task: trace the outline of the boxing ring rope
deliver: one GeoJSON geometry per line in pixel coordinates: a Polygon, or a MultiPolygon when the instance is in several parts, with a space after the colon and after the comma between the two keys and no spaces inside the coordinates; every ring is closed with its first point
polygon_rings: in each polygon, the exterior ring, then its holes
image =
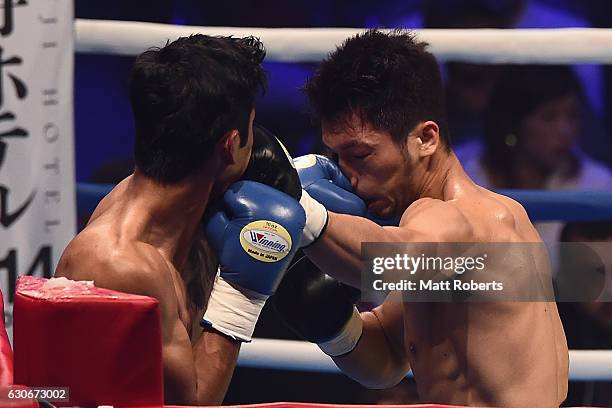
{"type": "MultiPolygon", "coordinates": [[[[612,219],[612,205],[606,204],[612,202],[612,191],[540,191],[508,190],[501,193],[511,196],[525,206],[533,220],[554,220],[577,221],[612,219]]],[[[340,372],[329,356],[321,352],[316,345],[301,341],[256,338],[250,343],[243,345],[239,356],[238,365],[243,367],[330,373],[340,372]]],[[[612,350],[570,350],[570,367],[569,376],[570,380],[585,381],[599,381],[612,379],[612,350]]],[[[99,200],[111,190],[113,186],[105,184],[77,183],[77,197],[79,209],[84,213],[92,212],[99,200]]]]}
{"type": "MultiPolygon", "coordinates": [[[[497,64],[513,63],[556,64],[590,63],[595,64],[612,64],[612,29],[568,28],[564,29],[523,29],[519,30],[483,29],[432,29],[416,30],[419,38],[430,43],[430,48],[439,60],[497,64]]],[[[288,62],[318,62],[345,39],[364,30],[347,28],[309,28],[287,29],[183,26],[138,22],[76,19],[75,23],[76,39],[76,52],[133,56],[152,46],[163,46],[167,41],[195,33],[214,35],[257,36],[264,42],[267,50],[267,61],[288,62]]],[[[565,221],[612,220],[612,191],[534,191],[508,190],[500,192],[522,202],[533,221],[561,220],[565,221]]],[[[321,352],[316,345],[301,341],[279,340],[257,338],[243,346],[237,363],[242,367],[334,373],[340,372],[331,359],[321,352]]],[[[569,379],[574,380],[612,380],[612,350],[570,350],[569,379]]],[[[114,186],[83,183],[77,183],[78,209],[84,213],[91,213],[101,198],[114,186]]]]}
{"type": "MultiPolygon", "coordinates": [[[[439,60],[499,64],[507,63],[566,64],[577,63],[612,64],[612,29],[578,28],[557,29],[428,29],[416,30],[420,39],[430,42],[430,48],[439,60]]],[[[155,23],[77,19],[75,23],[76,37],[76,52],[122,55],[135,55],[152,46],[162,46],[169,40],[195,33],[241,36],[255,35],[263,41],[267,50],[267,61],[294,62],[318,62],[345,39],[364,30],[348,28],[257,28],[181,26],[155,23]]]]}
{"type": "MultiPolygon", "coordinates": [[[[302,341],[255,338],[251,343],[242,344],[238,362],[238,366],[252,368],[286,370],[325,373],[340,373],[340,371],[329,356],[320,351],[316,345],[302,341]]],[[[577,381],[597,381],[610,380],[612,376],[612,350],[570,350],[569,361],[569,379],[577,381]]],[[[407,376],[412,377],[411,373],[407,376]]]]}
{"type": "MultiPolygon", "coordinates": [[[[612,191],[607,190],[595,191],[552,191],[518,190],[500,190],[499,193],[509,196],[522,204],[533,221],[591,221],[612,219],[612,191]]],[[[79,211],[90,214],[101,199],[105,195],[112,189],[113,185],[88,183],[77,183],[77,199],[79,211]]]]}

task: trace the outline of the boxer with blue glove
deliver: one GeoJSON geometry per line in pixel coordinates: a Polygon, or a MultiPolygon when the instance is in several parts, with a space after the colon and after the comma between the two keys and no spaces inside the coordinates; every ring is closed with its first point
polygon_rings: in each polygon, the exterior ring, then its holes
{"type": "MultiPolygon", "coordinates": [[[[200,326],[217,268],[215,260],[202,239],[202,220],[204,215],[245,172],[252,154],[256,133],[253,129],[256,96],[265,88],[266,77],[261,64],[265,55],[264,45],[255,38],[216,37],[196,34],[180,38],[160,48],[149,49],[136,58],[130,80],[130,93],[135,126],[134,173],[118,184],[99,204],[86,227],[68,245],[58,264],[56,275],[76,280],[94,280],[96,286],[156,298],[159,304],[165,403],[172,405],[220,405],[230,382],[241,343],[214,329],[200,326]]],[[[254,186],[243,186],[230,192],[240,202],[233,202],[228,195],[224,211],[227,217],[215,230],[224,241],[216,242],[224,262],[229,258],[223,250],[233,243],[240,252],[261,246],[259,254],[288,257],[300,228],[301,209],[294,206],[274,207],[283,213],[274,218],[252,206],[254,186]],[[282,232],[281,226],[288,232],[283,238],[292,245],[282,248],[282,241],[273,239],[274,227],[282,232]],[[261,213],[266,228],[248,230],[250,222],[260,220],[261,213]],[[243,228],[245,233],[244,250],[237,235],[243,228]],[[297,222],[289,222],[294,214],[297,222]],[[251,231],[255,236],[248,242],[251,231]]],[[[234,264],[227,260],[229,274],[253,269],[249,263],[234,264]]],[[[121,355],[119,359],[127,370],[140,363],[121,355]]],[[[274,261],[268,264],[272,274],[279,274],[274,261]]],[[[212,308],[220,302],[216,296],[210,303],[212,308]]],[[[214,328],[218,320],[210,318],[214,328]]],[[[83,345],[95,349],[95,344],[83,345]]]]}
{"type": "Polygon", "coordinates": [[[366,203],[353,192],[350,182],[341,171],[337,164],[332,159],[321,155],[310,154],[295,158],[294,163],[299,175],[302,188],[307,191],[310,196],[325,205],[326,209],[330,211],[360,216],[366,216],[367,210],[366,203]]]}
{"type": "Polygon", "coordinates": [[[256,323],[267,298],[273,294],[298,248],[305,221],[305,214],[298,202],[302,194],[298,174],[285,147],[270,131],[259,125],[254,125],[253,151],[241,181],[232,185],[224,195],[222,208],[207,217],[205,221],[205,232],[220,262],[220,274],[216,279],[202,324],[238,341],[250,341],[256,323]]]}
{"type": "Polygon", "coordinates": [[[205,228],[208,239],[216,253],[220,264],[220,274],[217,278],[203,320],[203,325],[208,326],[236,340],[243,341],[250,341],[258,318],[267,298],[274,293],[280,282],[298,247],[305,221],[305,214],[299,203],[289,195],[261,183],[250,181],[242,181],[231,185],[223,198],[223,209],[211,215],[205,222],[205,228]]]}
{"type": "MultiPolygon", "coordinates": [[[[317,342],[343,372],[369,388],[387,388],[398,384],[411,368],[422,400],[453,405],[518,407],[535,406],[558,407],[567,395],[568,349],[552,292],[552,283],[541,239],[520,203],[479,186],[466,173],[452,149],[448,134],[442,81],[434,55],[411,32],[369,30],[348,39],[328,56],[305,87],[312,109],[321,119],[322,141],[338,158],[338,164],[356,194],[364,199],[370,212],[383,218],[402,217],[398,227],[382,226],[361,216],[326,211],[333,207],[351,214],[362,210],[346,203],[348,184],[329,163],[316,158],[300,170],[306,192],[301,201],[308,217],[302,244],[308,257],[318,269],[343,282],[359,288],[364,266],[361,258],[364,242],[390,243],[393,252],[397,243],[438,243],[448,249],[455,243],[499,243],[520,254],[511,259],[489,257],[486,266],[487,279],[512,277],[505,284],[531,288],[535,281],[542,284],[534,301],[508,302],[489,291],[487,302],[457,302],[455,295],[434,303],[415,303],[412,288],[395,291],[379,306],[368,312],[354,313],[348,300],[336,306],[339,313],[317,314],[320,325],[309,326],[297,319],[305,310],[282,303],[289,312],[284,318],[308,340],[317,342]]],[[[293,285],[285,299],[299,299],[304,306],[329,301],[328,293],[338,287],[310,267],[312,283],[293,285]]],[[[427,283],[427,270],[420,269],[414,276],[422,283],[427,283]]],[[[404,270],[389,281],[396,282],[413,274],[404,270]]],[[[371,296],[381,291],[373,286],[371,296]]],[[[458,250],[452,258],[462,256],[458,250]]]]}
{"type": "Polygon", "coordinates": [[[381,225],[398,225],[399,217],[384,219],[370,213],[364,200],[354,193],[350,182],[342,172],[336,162],[326,156],[310,154],[298,157],[293,160],[299,175],[302,187],[306,193],[302,194],[301,202],[307,214],[307,222],[302,243],[302,248],[311,245],[320,235],[326,226],[328,216],[327,211],[358,216],[367,218],[381,225]]]}
{"type": "MultiPolygon", "coordinates": [[[[304,339],[315,343],[327,354],[334,357],[349,353],[357,344],[363,332],[363,321],[357,309],[354,305],[360,296],[360,291],[343,283],[324,273],[309,258],[305,256],[293,263],[272,299],[273,307],[287,326],[304,339]]],[[[399,219],[382,220],[369,213],[365,202],[353,192],[351,184],[334,161],[324,156],[311,154],[295,158],[294,162],[304,190],[300,202],[305,209],[308,217],[302,244],[305,249],[312,244],[323,232],[328,219],[328,211],[367,218],[382,224],[397,224],[399,219]]]]}

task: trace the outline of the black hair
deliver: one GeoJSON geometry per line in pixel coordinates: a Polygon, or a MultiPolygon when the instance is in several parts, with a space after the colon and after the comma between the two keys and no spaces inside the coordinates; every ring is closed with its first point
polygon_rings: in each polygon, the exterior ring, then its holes
{"type": "Polygon", "coordinates": [[[136,131],[135,150],[134,154],[136,166],[147,176],[164,183],[176,182],[190,175],[211,157],[215,143],[227,132],[236,129],[240,132],[241,146],[247,141],[249,117],[259,91],[265,91],[266,77],[261,65],[266,53],[262,44],[257,38],[214,37],[198,34],[178,39],[161,48],[154,48],[144,52],[136,58],[131,74],[130,93],[136,131]]]}
{"type": "Polygon", "coordinates": [[[434,120],[440,128],[440,137],[446,147],[450,147],[445,107],[443,86],[438,65],[434,56],[426,50],[427,43],[417,41],[411,31],[397,30],[387,33],[377,30],[369,30],[347,40],[324,60],[315,75],[306,84],[305,89],[315,113],[324,121],[334,125],[340,125],[355,114],[363,121],[380,130],[388,131],[396,141],[404,141],[411,130],[421,121],[434,120]]]}
{"type": "Polygon", "coordinates": [[[581,86],[575,74],[569,66],[539,65],[513,65],[504,67],[504,71],[498,80],[485,113],[484,128],[485,143],[484,156],[484,164],[491,172],[500,174],[508,171],[514,158],[514,145],[523,120],[537,109],[543,105],[568,95],[582,96],[581,86]]]}

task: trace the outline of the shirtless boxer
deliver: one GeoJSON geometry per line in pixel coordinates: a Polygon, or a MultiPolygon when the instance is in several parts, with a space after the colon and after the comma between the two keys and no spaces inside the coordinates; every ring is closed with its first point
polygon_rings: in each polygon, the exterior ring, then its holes
{"type": "MultiPolygon", "coordinates": [[[[70,242],[59,262],[56,275],[78,280],[93,280],[97,286],[156,298],[160,302],[165,401],[169,403],[184,405],[220,405],[229,384],[241,342],[249,340],[265,299],[273,292],[297,246],[285,248],[285,259],[278,262],[259,262],[241,250],[238,234],[245,225],[263,220],[279,228],[283,227],[294,242],[299,242],[304,222],[304,212],[294,197],[262,184],[247,181],[231,184],[241,177],[255,156],[253,128],[255,96],[265,86],[265,75],[260,65],[265,53],[260,42],[253,38],[212,37],[195,35],[143,53],[135,61],[131,81],[131,97],[136,127],[135,157],[136,167],[133,174],[121,182],[99,204],[85,229],[70,242]],[[208,238],[221,263],[221,272],[211,292],[208,286],[217,270],[216,262],[199,249],[202,234],[201,221],[208,204],[218,198],[223,202],[210,213],[206,226],[217,234],[208,238]]],[[[294,171],[282,148],[278,147],[290,169],[294,171]]],[[[258,146],[264,150],[269,160],[271,146],[258,146]]],[[[301,192],[296,174],[297,191],[301,192]]]]}
{"type": "MultiPolygon", "coordinates": [[[[504,243],[541,242],[521,204],[478,186],[467,176],[449,145],[441,80],[435,58],[407,32],[386,34],[374,30],[350,39],[332,53],[305,87],[311,103],[322,120],[322,140],[338,160],[310,155],[295,160],[303,187],[310,195],[302,194],[308,220],[302,241],[307,255],[323,272],[359,288],[362,242],[499,242],[504,243]],[[365,218],[352,215],[362,211],[386,218],[401,216],[399,227],[382,227],[365,218]],[[364,200],[359,207],[357,197],[350,198],[350,190],[364,200]]],[[[410,303],[410,293],[392,292],[386,302],[370,312],[358,313],[340,286],[303,260],[291,270],[275,296],[275,305],[288,323],[307,339],[317,343],[346,374],[368,387],[385,388],[395,385],[412,369],[422,401],[462,405],[528,407],[556,407],[567,397],[568,349],[555,302],[410,303]]],[[[527,265],[529,255],[513,266],[527,265]]],[[[489,265],[503,272],[505,265],[489,265]]]]}

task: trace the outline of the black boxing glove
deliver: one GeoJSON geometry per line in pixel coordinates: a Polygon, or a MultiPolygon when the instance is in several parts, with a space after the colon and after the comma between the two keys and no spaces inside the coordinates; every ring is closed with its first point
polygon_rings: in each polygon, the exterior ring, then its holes
{"type": "Polygon", "coordinates": [[[355,348],[362,334],[363,324],[361,317],[354,304],[359,294],[358,290],[347,286],[319,270],[308,258],[304,256],[298,260],[290,267],[275,294],[269,299],[274,309],[289,328],[304,339],[317,344],[323,352],[331,356],[338,356],[349,353],[355,348]]]}
{"type": "Polygon", "coordinates": [[[259,182],[268,185],[286,193],[299,201],[301,197],[302,190],[300,180],[296,169],[293,164],[293,160],[280,140],[269,131],[256,123],[253,127],[253,144],[251,156],[247,167],[242,177],[242,180],[250,180],[259,182]]]}

